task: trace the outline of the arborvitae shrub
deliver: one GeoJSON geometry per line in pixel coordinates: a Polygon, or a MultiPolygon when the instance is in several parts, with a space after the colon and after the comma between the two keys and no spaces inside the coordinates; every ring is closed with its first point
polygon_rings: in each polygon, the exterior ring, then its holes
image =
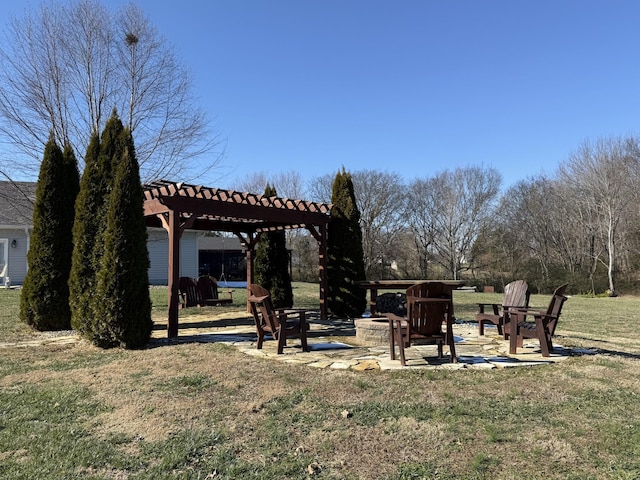
{"type": "Polygon", "coordinates": [[[328,263],[327,267],[328,277],[328,307],[333,314],[339,317],[355,318],[361,315],[366,307],[366,291],[357,285],[357,281],[365,280],[364,256],[362,244],[362,233],[359,225],[360,213],[357,206],[351,175],[344,170],[337,174],[333,184],[331,220],[328,226],[328,263]]]}
{"type": "Polygon", "coordinates": [[[103,234],[106,228],[106,209],[112,182],[114,165],[121,156],[122,146],[119,144],[123,126],[115,111],[107,122],[100,138],[95,133],[91,138],[85,159],[85,167],[80,185],[80,191],[76,204],[73,237],[74,245],[72,267],[69,283],[70,289],[70,302],[72,313],[72,327],[87,338],[91,338],[92,324],[94,320],[96,278],[104,248],[103,234]]]}
{"type": "MultiPolygon", "coordinates": [[[[256,256],[254,264],[255,272],[255,281],[269,291],[271,295],[273,303],[276,308],[289,308],[293,306],[293,293],[289,271],[289,257],[286,245],[285,233],[281,231],[275,232],[266,232],[261,234],[256,250],[256,256]]],[[[275,187],[267,185],[265,192],[265,196],[277,196],[275,187]]]]}
{"type": "Polygon", "coordinates": [[[75,220],[73,230],[73,251],[71,272],[69,282],[71,315],[71,326],[83,336],[87,331],[91,317],[90,312],[90,293],[95,285],[95,274],[91,260],[93,256],[93,247],[98,234],[95,216],[98,209],[97,205],[103,201],[104,193],[93,187],[99,183],[98,178],[99,135],[93,134],[85,158],[85,168],[81,179],[80,190],[76,203],[75,212],[75,220]]]}
{"type": "Polygon", "coordinates": [[[122,132],[125,147],[115,171],[115,177],[108,205],[106,228],[104,234],[104,251],[97,277],[95,312],[95,319],[92,330],[92,340],[96,345],[106,348],[118,346],[129,348],[139,348],[146,345],[152,333],[151,306],[149,294],[147,236],[143,210],[143,190],[140,182],[139,169],[130,132],[127,128],[122,132]]]}
{"type": "Polygon", "coordinates": [[[64,153],[61,151],[52,134],[45,148],[37,185],[33,217],[33,231],[31,235],[29,252],[27,257],[29,268],[22,287],[20,314],[22,320],[37,330],[62,330],[71,328],[71,318],[68,283],[71,265],[72,245],[72,233],[74,217],[74,205],[79,188],[79,176],[76,159],[69,145],[65,145],[64,153]]]}

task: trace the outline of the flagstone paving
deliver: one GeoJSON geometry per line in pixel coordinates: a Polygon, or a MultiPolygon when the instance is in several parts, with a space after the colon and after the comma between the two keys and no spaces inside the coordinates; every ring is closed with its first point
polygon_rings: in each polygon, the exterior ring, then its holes
{"type": "Polygon", "coordinates": [[[231,345],[247,355],[288,363],[303,364],[313,368],[350,369],[358,371],[391,370],[406,368],[439,369],[457,370],[462,369],[492,369],[542,365],[564,361],[571,355],[592,354],[597,352],[583,349],[568,349],[554,342],[555,352],[548,358],[541,356],[538,340],[526,340],[516,355],[509,355],[509,342],[498,335],[495,328],[486,328],[484,336],[479,336],[476,323],[457,322],[453,327],[458,357],[458,363],[451,363],[446,345],[444,358],[438,359],[436,345],[416,345],[406,349],[407,366],[403,367],[398,360],[390,360],[389,345],[367,345],[356,338],[354,322],[346,320],[323,320],[311,318],[308,339],[310,352],[302,352],[298,338],[289,338],[283,354],[277,355],[276,342],[266,337],[261,351],[256,348],[257,337],[251,318],[247,317],[244,324],[215,329],[207,332],[181,329],[179,339],[169,340],[157,336],[156,342],[163,343],[190,342],[219,342],[231,345]]]}
{"type": "MultiPolygon", "coordinates": [[[[322,320],[312,315],[310,319],[310,330],[308,336],[310,352],[302,352],[298,338],[289,339],[283,354],[277,355],[276,342],[267,337],[261,350],[256,349],[257,338],[251,317],[235,312],[224,318],[204,320],[200,318],[181,319],[179,336],[174,339],[166,339],[166,331],[162,328],[153,331],[151,346],[170,345],[184,343],[221,343],[233,346],[246,355],[282,362],[305,365],[311,368],[364,371],[407,369],[446,369],[450,370],[507,368],[542,365],[563,361],[572,355],[595,354],[596,350],[563,347],[554,342],[555,352],[547,358],[541,356],[538,340],[526,340],[516,355],[508,354],[509,343],[499,336],[495,328],[487,328],[484,336],[478,336],[476,323],[458,321],[453,327],[458,357],[458,363],[451,363],[446,345],[444,358],[438,359],[436,345],[415,345],[405,350],[408,366],[402,367],[399,360],[390,360],[389,344],[371,345],[357,338],[353,320],[322,320]]],[[[71,331],[48,335],[42,334],[33,340],[11,344],[0,344],[0,348],[9,346],[34,347],[39,345],[66,344],[80,341],[79,336],[71,331]]]]}

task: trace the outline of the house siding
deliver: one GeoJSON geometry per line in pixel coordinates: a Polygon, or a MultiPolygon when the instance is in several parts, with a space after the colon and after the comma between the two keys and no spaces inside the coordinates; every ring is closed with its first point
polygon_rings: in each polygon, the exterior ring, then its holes
{"type": "MultiPolygon", "coordinates": [[[[20,182],[16,183],[0,181],[0,198],[9,199],[7,205],[0,209],[0,239],[8,239],[7,275],[11,280],[11,285],[21,285],[24,281],[27,271],[27,256],[32,226],[33,206],[37,184],[33,182],[20,182]],[[12,240],[16,240],[16,248],[11,247],[12,240]]],[[[148,273],[150,284],[155,285],[166,285],[168,281],[168,234],[163,228],[147,228],[148,240],[147,244],[150,262],[148,273]]],[[[198,239],[202,236],[201,232],[188,230],[183,233],[180,243],[180,276],[198,277],[198,239]]],[[[4,285],[4,278],[0,278],[0,285],[4,285]]]]}
{"type": "MultiPolygon", "coordinates": [[[[6,275],[11,279],[11,284],[15,285],[23,282],[26,276],[27,268],[27,255],[29,243],[29,238],[24,228],[0,228],[0,238],[8,240],[7,257],[8,266],[6,275]],[[12,249],[11,243],[14,239],[16,242],[16,247],[12,249]]],[[[4,285],[4,278],[0,280],[0,284],[4,285]]]]}
{"type": "MultiPolygon", "coordinates": [[[[11,285],[21,285],[24,281],[27,271],[27,256],[29,245],[29,238],[24,228],[0,228],[0,239],[8,239],[8,262],[7,275],[11,280],[11,285]],[[10,246],[13,239],[17,240],[15,249],[10,246]]],[[[148,231],[148,240],[147,245],[149,253],[150,265],[148,272],[150,285],[168,285],[168,235],[164,229],[150,229],[148,231]]],[[[180,242],[180,276],[198,277],[198,242],[199,232],[186,230],[183,235],[180,242]]],[[[0,285],[4,285],[4,279],[0,279],[0,285]]]]}
{"type": "MultiPolygon", "coordinates": [[[[168,233],[163,229],[156,229],[150,228],[148,231],[148,240],[147,244],[150,262],[149,275],[149,283],[152,285],[167,285],[168,281],[168,233]]],[[[199,232],[186,230],[183,234],[180,241],[180,276],[189,276],[194,278],[198,276],[198,240],[199,232]]]]}

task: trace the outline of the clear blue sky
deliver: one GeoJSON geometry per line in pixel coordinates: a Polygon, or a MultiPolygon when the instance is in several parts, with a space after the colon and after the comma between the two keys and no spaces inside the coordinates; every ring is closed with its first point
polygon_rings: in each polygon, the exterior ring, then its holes
{"type": "MultiPolygon", "coordinates": [[[[460,166],[494,167],[502,173],[506,187],[536,173],[550,173],[587,139],[637,134],[640,106],[640,2],[628,0],[340,0],[138,0],[139,5],[193,73],[197,95],[228,141],[224,177],[216,186],[225,187],[255,169],[276,172],[298,170],[305,179],[338,171],[343,164],[348,170],[373,169],[398,173],[408,180],[460,166]]],[[[18,13],[37,2],[12,1],[0,6],[0,22],[6,23],[6,13],[18,13]]],[[[117,7],[123,1],[104,2],[117,7]]]]}

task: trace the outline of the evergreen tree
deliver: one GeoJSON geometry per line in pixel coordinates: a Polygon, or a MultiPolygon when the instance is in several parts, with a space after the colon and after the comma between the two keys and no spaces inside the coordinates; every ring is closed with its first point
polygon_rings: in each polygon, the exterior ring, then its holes
{"type": "MultiPolygon", "coordinates": [[[[274,306],[277,308],[291,308],[293,305],[293,293],[289,271],[289,257],[286,245],[286,240],[284,231],[275,231],[273,232],[265,232],[261,234],[256,250],[256,256],[254,265],[256,282],[265,288],[270,292],[274,306]]],[[[264,196],[277,196],[275,187],[267,185],[264,196]]]]}
{"type": "Polygon", "coordinates": [[[33,217],[33,228],[28,255],[29,268],[23,284],[21,295],[20,316],[22,320],[37,330],[58,330],[69,329],[71,325],[68,282],[71,265],[72,248],[72,233],[74,218],[74,205],[79,188],[79,175],[76,159],[70,146],[65,144],[64,152],[59,148],[52,134],[45,148],[37,185],[33,217]]]}
{"type": "Polygon", "coordinates": [[[93,288],[95,276],[92,266],[91,260],[93,253],[93,247],[98,233],[95,215],[98,203],[102,201],[103,196],[92,186],[98,184],[98,160],[100,143],[98,133],[93,134],[85,158],[85,168],[81,179],[80,188],[75,209],[75,220],[73,230],[73,245],[72,266],[69,281],[71,315],[71,326],[82,335],[86,333],[90,316],[90,309],[89,305],[90,293],[93,288]]]}
{"type": "Polygon", "coordinates": [[[73,236],[74,247],[71,273],[69,282],[72,317],[72,327],[84,336],[89,336],[92,328],[94,306],[92,300],[96,285],[96,275],[99,268],[103,249],[102,235],[106,225],[106,203],[111,187],[113,163],[118,146],[118,140],[124,128],[115,111],[107,122],[101,140],[96,132],[92,136],[85,159],[85,166],[80,185],[80,192],[76,203],[73,236]]]}
{"type": "Polygon", "coordinates": [[[328,306],[334,315],[341,317],[354,318],[361,315],[366,307],[366,291],[355,283],[365,279],[364,256],[362,242],[362,234],[359,223],[360,215],[357,205],[351,176],[344,168],[337,174],[333,184],[332,198],[331,221],[328,226],[328,263],[327,267],[328,279],[328,306]]]}
{"type": "Polygon", "coordinates": [[[132,137],[130,130],[126,129],[121,133],[123,150],[121,158],[116,161],[115,177],[109,199],[104,236],[104,251],[97,276],[95,311],[95,320],[92,327],[92,340],[95,344],[104,348],[123,346],[127,348],[139,348],[146,345],[152,332],[151,307],[148,276],[149,258],[147,248],[147,234],[144,218],[143,206],[144,198],[132,137]]]}

